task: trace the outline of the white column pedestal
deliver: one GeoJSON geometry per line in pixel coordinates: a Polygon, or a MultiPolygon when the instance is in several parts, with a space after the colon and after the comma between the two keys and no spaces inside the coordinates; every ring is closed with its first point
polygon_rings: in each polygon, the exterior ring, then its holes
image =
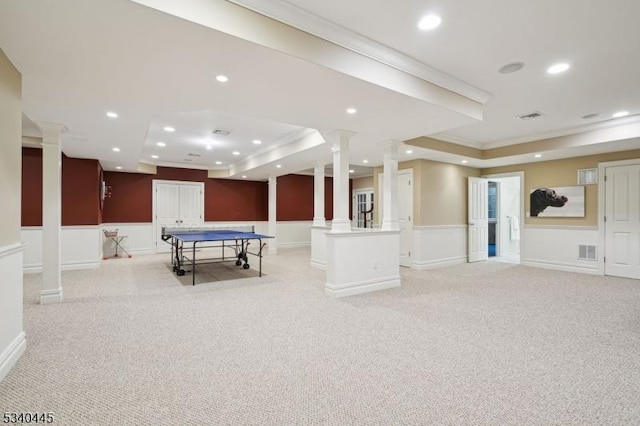
{"type": "Polygon", "coordinates": [[[333,231],[326,233],[327,247],[327,254],[325,294],[332,297],[341,297],[398,287],[402,284],[399,271],[399,253],[400,231],[384,231],[378,230],[356,231],[340,233],[333,231]]]}
{"type": "Polygon", "coordinates": [[[43,151],[43,240],[43,263],[42,284],[40,296],[41,304],[57,303],[63,301],[63,292],[61,284],[61,177],[62,155],[61,142],[64,125],[49,123],[37,123],[43,133],[42,147],[43,151]]]}

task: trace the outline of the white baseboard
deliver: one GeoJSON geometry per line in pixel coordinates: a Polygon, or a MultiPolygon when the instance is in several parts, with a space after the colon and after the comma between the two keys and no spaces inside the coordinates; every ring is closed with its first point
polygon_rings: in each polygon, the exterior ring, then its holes
{"type": "MultiPolygon", "coordinates": [[[[101,262],[100,260],[94,260],[90,261],[65,262],[61,264],[61,271],[77,270],[96,269],[100,268],[101,262]]],[[[23,266],[23,271],[25,274],[40,273],[42,272],[42,264],[32,264],[23,266]]]]}
{"type": "Polygon", "coordinates": [[[0,355],[0,383],[26,350],[26,336],[25,332],[21,332],[0,355]]]}
{"type": "Polygon", "coordinates": [[[552,262],[544,260],[530,259],[524,259],[521,264],[525,266],[537,267],[547,269],[558,270],[568,272],[573,272],[589,274],[596,275],[602,275],[598,267],[597,263],[594,262],[593,267],[573,264],[561,262],[552,262]]]}
{"type": "Polygon", "coordinates": [[[412,269],[421,270],[431,269],[449,266],[455,265],[467,262],[467,256],[458,256],[454,257],[440,259],[436,259],[425,261],[414,261],[411,267],[412,269]]]}
{"type": "Polygon", "coordinates": [[[312,259],[310,262],[310,266],[318,269],[325,270],[326,270],[326,261],[321,261],[312,259]]]}
{"type": "Polygon", "coordinates": [[[311,243],[310,241],[307,241],[303,242],[295,242],[277,243],[277,248],[279,249],[288,248],[309,247],[310,247],[311,243]]]}
{"type": "Polygon", "coordinates": [[[59,303],[63,301],[63,290],[60,286],[59,288],[52,290],[44,290],[40,292],[40,302],[42,305],[47,304],[59,303]]]}
{"type": "Polygon", "coordinates": [[[399,287],[401,286],[401,281],[400,276],[393,276],[378,279],[342,284],[338,286],[326,283],[325,288],[325,295],[337,298],[372,292],[382,290],[399,287]]]}

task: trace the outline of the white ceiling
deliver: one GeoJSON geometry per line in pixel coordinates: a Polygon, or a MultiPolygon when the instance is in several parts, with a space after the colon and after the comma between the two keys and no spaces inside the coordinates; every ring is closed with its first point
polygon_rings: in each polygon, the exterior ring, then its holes
{"type": "MultiPolygon", "coordinates": [[[[64,124],[63,150],[67,156],[98,159],[106,170],[136,171],[140,163],[223,170],[229,177],[257,179],[309,169],[315,161],[331,161],[330,143],[298,143],[312,129],[330,142],[332,130],[344,129],[356,132],[351,145],[351,161],[361,174],[364,158],[373,166],[382,164],[381,142],[428,136],[481,149],[487,149],[568,134],[602,132],[638,122],[638,116],[611,121],[611,112],[628,109],[632,116],[640,114],[640,27],[635,22],[640,13],[640,2],[632,0],[599,1],[545,0],[534,2],[453,0],[430,2],[411,0],[400,2],[353,0],[348,2],[300,0],[183,0],[177,3],[166,0],[33,0],[0,2],[0,47],[23,75],[23,110],[29,120],[64,124]],[[339,52],[333,44],[316,44],[305,34],[252,14],[238,4],[343,46],[339,52]],[[427,11],[442,15],[443,24],[431,33],[417,30],[417,21],[427,11]],[[567,61],[572,67],[562,75],[546,75],[546,67],[558,61],[567,61]],[[498,74],[499,67],[514,61],[525,62],[525,68],[514,74],[498,74]],[[543,117],[525,122],[514,117],[536,111],[544,113],[543,117]],[[476,104],[484,109],[482,121],[469,108],[476,104]],[[432,94],[428,81],[449,90],[432,94]],[[227,137],[211,134],[217,128],[231,131],[227,137]],[[227,84],[215,81],[217,73],[229,76],[227,84]],[[352,105],[359,110],[354,116],[344,113],[352,105]],[[105,116],[107,110],[119,113],[117,120],[105,116]],[[580,118],[592,112],[601,115],[589,120],[580,118]],[[221,23],[216,14],[235,18],[221,23]],[[162,130],[165,125],[177,128],[172,134],[162,130]]],[[[619,140],[607,134],[595,142],[592,136],[557,150],[545,149],[543,158],[534,160],[529,153],[489,160],[473,159],[468,164],[478,167],[556,158],[640,147],[638,125],[619,140]]],[[[423,158],[459,163],[463,156],[414,147],[412,155],[401,150],[400,160],[423,158]]],[[[33,135],[33,129],[25,119],[25,134],[33,135]]]]}

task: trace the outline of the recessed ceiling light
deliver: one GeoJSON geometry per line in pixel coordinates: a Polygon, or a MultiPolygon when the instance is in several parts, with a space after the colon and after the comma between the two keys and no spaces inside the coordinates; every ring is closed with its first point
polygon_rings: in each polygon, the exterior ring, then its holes
{"type": "Polygon", "coordinates": [[[175,132],[175,128],[168,126],[164,127],[164,129],[166,132],[175,132]]]}
{"type": "Polygon", "coordinates": [[[122,166],[116,166],[117,171],[118,170],[121,170],[122,168],[122,166]]]}
{"type": "Polygon", "coordinates": [[[245,179],[247,178],[247,175],[243,175],[242,178],[245,179]]]}
{"type": "Polygon", "coordinates": [[[114,147],[111,149],[115,152],[120,152],[120,148],[116,147],[114,147]]]}
{"type": "Polygon", "coordinates": [[[543,156],[540,154],[535,154],[534,157],[536,158],[540,158],[543,156]]]}
{"type": "Polygon", "coordinates": [[[406,150],[405,153],[407,154],[411,154],[414,152],[411,150],[406,150]]]}
{"type": "Polygon", "coordinates": [[[158,142],[155,144],[159,147],[165,147],[166,145],[166,143],[162,142],[158,142]]]}
{"type": "Polygon", "coordinates": [[[516,72],[520,70],[526,65],[522,62],[514,62],[505,65],[500,68],[499,68],[498,72],[502,74],[507,74],[516,72]]]}
{"type": "Polygon", "coordinates": [[[352,107],[351,107],[346,110],[346,112],[349,114],[355,114],[357,113],[357,109],[352,107]]]}
{"type": "Polygon", "coordinates": [[[362,160],[362,162],[366,164],[366,163],[370,162],[366,159],[362,160]]]}
{"type": "Polygon", "coordinates": [[[232,154],[238,156],[236,155],[240,155],[240,152],[236,151],[233,151],[232,154]]]}
{"type": "Polygon", "coordinates": [[[112,111],[106,113],[106,115],[110,118],[118,118],[118,114],[115,112],[110,112],[112,111]]]}
{"type": "Polygon", "coordinates": [[[463,164],[467,164],[468,162],[468,160],[462,160],[461,163],[463,164]]]}
{"type": "Polygon", "coordinates": [[[156,159],[160,158],[159,157],[158,155],[151,155],[151,158],[156,159]]]}
{"type": "Polygon", "coordinates": [[[215,163],[216,165],[220,165],[223,163],[220,161],[216,161],[215,163]]]}
{"type": "Polygon", "coordinates": [[[354,173],[355,172],[352,168],[351,170],[350,168],[349,173],[354,173]]]}
{"type": "Polygon", "coordinates": [[[552,74],[556,74],[561,73],[567,71],[570,67],[570,65],[566,63],[559,63],[551,66],[547,69],[547,73],[552,74]]]}
{"type": "Polygon", "coordinates": [[[259,145],[263,142],[262,141],[258,139],[255,139],[251,142],[254,144],[259,145]]]}
{"type": "Polygon", "coordinates": [[[207,145],[206,148],[208,150],[212,150],[212,146],[211,145],[207,145]]]}
{"type": "Polygon", "coordinates": [[[217,81],[223,83],[228,81],[229,80],[227,76],[223,75],[217,75],[216,78],[217,81]]]}
{"type": "Polygon", "coordinates": [[[433,14],[429,14],[424,17],[419,21],[418,26],[421,30],[430,30],[434,29],[440,25],[442,20],[439,16],[433,14]]]}
{"type": "Polygon", "coordinates": [[[612,115],[613,118],[618,118],[623,117],[629,115],[629,112],[627,111],[620,111],[613,114],[612,115]]]}
{"type": "Polygon", "coordinates": [[[279,163],[278,165],[277,163],[276,168],[281,168],[282,167],[279,163]]]}

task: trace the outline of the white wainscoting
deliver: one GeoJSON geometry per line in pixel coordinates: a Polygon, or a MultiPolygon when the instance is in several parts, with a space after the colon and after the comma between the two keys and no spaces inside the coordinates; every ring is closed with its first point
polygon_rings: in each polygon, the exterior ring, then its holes
{"type": "Polygon", "coordinates": [[[414,226],[413,229],[412,259],[411,268],[420,270],[452,265],[467,262],[467,225],[441,225],[439,226],[414,226]]]}
{"type": "Polygon", "coordinates": [[[303,247],[309,247],[311,244],[311,227],[313,223],[312,221],[279,221],[276,226],[277,238],[277,248],[303,247]]]}
{"type": "Polygon", "coordinates": [[[23,326],[23,252],[25,247],[22,243],[8,246],[0,247],[0,271],[2,271],[2,285],[0,285],[0,382],[15,364],[26,349],[26,341],[23,326]]]}
{"type": "Polygon", "coordinates": [[[565,271],[595,274],[603,274],[601,264],[603,257],[602,249],[598,245],[598,227],[541,226],[525,225],[522,252],[522,264],[524,265],[565,271]],[[580,244],[595,245],[598,261],[578,260],[580,244]]]}
{"type": "Polygon", "coordinates": [[[324,270],[326,269],[326,255],[327,247],[326,234],[331,228],[327,226],[312,226],[311,231],[311,256],[310,265],[313,267],[324,270]]]}
{"type": "MultiPolygon", "coordinates": [[[[127,236],[119,243],[132,255],[141,255],[154,254],[156,253],[153,225],[150,221],[149,223],[103,223],[101,229],[109,231],[118,230],[118,236],[127,236]]],[[[106,238],[101,230],[102,250],[104,257],[109,257],[115,255],[115,244],[110,238],[106,238]]]]}
{"type": "MultiPolygon", "coordinates": [[[[61,231],[61,270],[86,269],[99,268],[102,257],[102,244],[103,240],[102,225],[88,225],[84,226],[62,226],[61,231]]],[[[27,245],[24,251],[24,273],[42,272],[42,252],[43,248],[42,233],[42,227],[21,227],[21,241],[27,245]]]]}

